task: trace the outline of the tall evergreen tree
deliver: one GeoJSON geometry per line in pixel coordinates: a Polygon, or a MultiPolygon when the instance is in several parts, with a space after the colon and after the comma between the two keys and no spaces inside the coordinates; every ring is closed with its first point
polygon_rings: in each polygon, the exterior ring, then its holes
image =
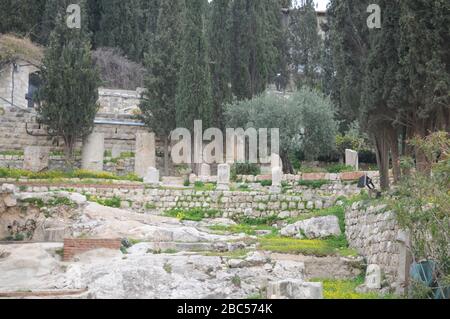
{"type": "Polygon", "coordinates": [[[181,51],[182,53],[180,75],[178,83],[176,99],[176,118],[178,127],[193,128],[194,120],[203,120],[205,128],[210,125],[212,121],[212,106],[211,89],[210,72],[207,54],[207,49],[204,25],[204,20],[206,1],[202,0],[190,0],[186,2],[185,18],[183,28],[183,37],[181,43],[181,51]]]}
{"type": "Polygon", "coordinates": [[[101,0],[101,8],[102,14],[99,26],[99,30],[95,38],[96,47],[115,47],[119,48],[131,59],[137,62],[142,61],[146,46],[145,36],[147,36],[146,31],[143,27],[146,27],[144,12],[142,7],[145,2],[138,0],[130,0],[126,1],[120,0],[101,0]]]}
{"type": "MultiPolygon", "coordinates": [[[[67,165],[71,168],[73,157],[73,150],[78,139],[86,137],[92,131],[94,124],[94,119],[98,109],[97,105],[99,78],[97,72],[92,66],[89,38],[84,28],[80,29],[69,29],[66,24],[65,11],[68,4],[74,0],[61,0],[61,9],[57,15],[55,28],[50,37],[50,44],[46,51],[41,72],[42,86],[38,92],[39,106],[37,110],[38,114],[38,121],[46,126],[50,135],[61,137],[64,142],[64,147],[67,165]]],[[[82,6],[82,15],[86,19],[85,0],[80,0],[76,2],[82,6]]]]}
{"type": "Polygon", "coordinates": [[[143,100],[140,106],[142,113],[142,118],[148,127],[154,131],[164,142],[165,168],[165,174],[168,175],[169,171],[169,139],[171,131],[176,128],[176,106],[175,101],[180,65],[180,46],[182,30],[182,19],[183,11],[182,0],[161,0],[155,38],[148,53],[145,56],[145,63],[148,73],[145,80],[145,84],[146,90],[143,96],[143,100]]]}
{"type": "MultiPolygon", "coordinates": [[[[443,0],[430,1],[420,0],[414,0],[408,1],[400,0],[400,42],[399,46],[400,68],[397,74],[394,96],[391,102],[396,109],[398,114],[397,121],[406,125],[406,138],[408,139],[414,136],[424,137],[437,130],[450,130],[450,94],[450,58],[449,41],[450,35],[448,26],[450,22],[450,2],[443,0]]],[[[428,172],[432,164],[427,162],[426,157],[420,149],[416,149],[415,154],[419,170],[428,172]]]]}
{"type": "Polygon", "coordinates": [[[228,18],[231,0],[214,0],[212,3],[212,11],[209,30],[209,55],[211,62],[211,77],[212,95],[214,107],[213,114],[213,123],[216,127],[223,128],[223,105],[230,102],[232,97],[231,91],[230,66],[230,43],[228,18]]]}
{"type": "Polygon", "coordinates": [[[235,96],[239,99],[248,99],[264,91],[271,79],[277,72],[280,64],[279,53],[277,45],[282,28],[281,22],[280,7],[278,0],[263,0],[259,1],[245,0],[234,0],[231,7],[231,58],[232,89],[235,96]]]}
{"type": "Polygon", "coordinates": [[[300,7],[292,10],[291,14],[290,23],[289,42],[291,50],[291,62],[294,68],[294,78],[297,88],[306,85],[315,89],[320,86],[320,82],[319,69],[321,61],[322,44],[322,40],[318,32],[318,22],[313,0],[303,0],[300,7]]]}
{"type": "Polygon", "coordinates": [[[0,33],[14,33],[25,36],[29,36],[32,41],[39,41],[39,36],[42,19],[45,8],[45,4],[46,0],[0,0],[0,33]]]}

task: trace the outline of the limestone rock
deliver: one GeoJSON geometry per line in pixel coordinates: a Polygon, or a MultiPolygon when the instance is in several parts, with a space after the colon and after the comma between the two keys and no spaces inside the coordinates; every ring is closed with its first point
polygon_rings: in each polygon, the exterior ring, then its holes
{"type": "Polygon", "coordinates": [[[301,238],[303,233],[308,239],[324,238],[332,236],[337,236],[341,235],[341,232],[339,224],[339,219],[335,216],[326,216],[324,217],[319,217],[297,222],[298,223],[291,224],[283,228],[280,233],[282,236],[289,237],[294,237],[301,238]]]}
{"type": "Polygon", "coordinates": [[[267,295],[268,299],[323,299],[323,287],[322,283],[309,283],[298,280],[289,279],[289,280],[278,281],[268,284],[267,295]]]}

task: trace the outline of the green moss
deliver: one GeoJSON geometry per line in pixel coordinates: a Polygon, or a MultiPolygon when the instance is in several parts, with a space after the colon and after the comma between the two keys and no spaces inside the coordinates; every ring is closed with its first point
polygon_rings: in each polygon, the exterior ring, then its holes
{"type": "Polygon", "coordinates": [[[232,259],[245,259],[250,251],[246,249],[240,249],[238,250],[226,252],[218,252],[212,251],[204,252],[198,252],[199,254],[210,257],[222,257],[232,259]]]}
{"type": "Polygon", "coordinates": [[[216,184],[212,183],[206,183],[199,181],[197,183],[196,181],[194,187],[196,191],[214,191],[216,188],[216,184]]]}
{"type": "Polygon", "coordinates": [[[1,150],[0,155],[7,156],[22,156],[24,155],[24,151],[11,150],[9,151],[2,151],[1,150]]]}

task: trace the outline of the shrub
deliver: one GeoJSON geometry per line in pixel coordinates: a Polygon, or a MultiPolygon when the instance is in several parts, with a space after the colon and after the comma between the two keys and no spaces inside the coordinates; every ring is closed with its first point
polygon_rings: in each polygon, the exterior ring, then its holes
{"type": "Polygon", "coordinates": [[[263,180],[261,181],[260,182],[260,183],[263,187],[267,187],[272,186],[272,180],[263,180]]]}
{"type": "Polygon", "coordinates": [[[167,211],[164,215],[168,217],[171,217],[176,218],[180,220],[197,221],[201,221],[206,218],[214,218],[221,215],[221,212],[220,212],[216,210],[207,210],[199,208],[196,208],[187,210],[179,209],[174,209],[167,211]]]}
{"type": "Polygon", "coordinates": [[[349,172],[354,171],[354,169],[353,167],[342,164],[337,164],[329,166],[326,169],[328,173],[336,173],[334,174],[345,172],[349,172]]]}
{"type": "Polygon", "coordinates": [[[231,179],[236,182],[237,176],[238,175],[250,175],[255,176],[260,175],[261,171],[260,167],[256,164],[246,163],[236,163],[232,165],[231,170],[231,179]]]}

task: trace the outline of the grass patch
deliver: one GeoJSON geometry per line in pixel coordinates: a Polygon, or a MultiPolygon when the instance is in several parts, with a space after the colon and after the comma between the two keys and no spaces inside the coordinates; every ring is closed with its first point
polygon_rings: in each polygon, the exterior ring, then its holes
{"type": "Polygon", "coordinates": [[[196,191],[214,191],[216,188],[216,184],[212,183],[206,183],[199,181],[197,182],[195,182],[194,187],[196,191]]]}
{"type": "Polygon", "coordinates": [[[298,186],[304,186],[309,188],[318,189],[325,185],[331,184],[330,183],[330,181],[326,180],[301,180],[298,182],[298,186]]]}
{"type": "Polygon", "coordinates": [[[114,174],[105,172],[93,172],[85,170],[74,170],[70,172],[56,171],[37,172],[37,173],[20,169],[0,168],[0,178],[16,178],[14,179],[26,178],[32,180],[43,180],[66,179],[70,179],[74,178],[83,179],[97,179],[112,180],[135,181],[142,182],[142,179],[133,174],[129,174],[125,176],[118,176],[114,174]]]}
{"type": "Polygon", "coordinates": [[[261,181],[260,182],[261,186],[265,187],[269,187],[272,186],[272,180],[263,180],[261,181]]]}
{"type": "Polygon", "coordinates": [[[24,156],[24,151],[11,150],[9,151],[2,151],[1,150],[0,155],[5,156],[24,156]]]}
{"type": "Polygon", "coordinates": [[[39,208],[47,207],[68,206],[74,208],[77,206],[74,202],[69,199],[65,197],[57,197],[59,198],[54,198],[47,201],[45,201],[39,198],[31,198],[25,199],[21,202],[33,205],[39,208]]]}
{"type": "Polygon", "coordinates": [[[275,215],[270,216],[262,218],[256,218],[242,217],[234,218],[234,221],[238,223],[239,224],[251,226],[260,226],[262,225],[271,226],[277,222],[278,220],[279,222],[279,217],[275,215]]]}
{"type": "Polygon", "coordinates": [[[337,299],[341,300],[346,299],[393,299],[396,297],[393,295],[381,295],[375,292],[369,293],[360,293],[356,292],[356,288],[364,283],[364,278],[361,276],[353,280],[344,280],[314,279],[310,281],[315,282],[323,282],[324,295],[324,299],[337,299]]]}
{"type": "Polygon", "coordinates": [[[164,213],[164,216],[175,218],[176,218],[182,221],[184,220],[191,221],[201,221],[206,218],[215,218],[221,215],[221,212],[216,210],[207,210],[199,208],[195,208],[187,210],[179,209],[173,209],[168,211],[164,213]]]}
{"type": "Polygon", "coordinates": [[[197,252],[200,254],[209,257],[221,257],[233,259],[245,259],[250,251],[246,249],[240,249],[238,250],[226,252],[216,252],[212,251],[204,252],[197,252]]]}
{"type": "Polygon", "coordinates": [[[289,254],[300,254],[304,255],[322,257],[334,255],[347,256],[358,255],[355,251],[349,249],[345,237],[332,237],[322,240],[308,240],[289,238],[282,238],[277,236],[269,237],[259,238],[259,249],[261,250],[289,254]]]}
{"type": "Polygon", "coordinates": [[[260,230],[263,231],[269,231],[273,234],[271,235],[276,235],[279,231],[275,228],[270,226],[262,225],[257,225],[237,224],[239,225],[225,226],[211,226],[210,229],[217,232],[224,233],[239,234],[244,233],[247,235],[253,236],[257,234],[255,233],[260,230]]]}
{"type": "Polygon", "coordinates": [[[97,203],[103,206],[105,206],[115,208],[120,208],[121,206],[121,202],[122,200],[118,197],[115,196],[111,198],[103,199],[96,197],[97,196],[86,195],[88,201],[97,203]]]}
{"type": "Polygon", "coordinates": [[[335,164],[326,167],[326,171],[329,173],[333,173],[338,174],[336,173],[350,172],[354,171],[354,169],[353,167],[342,164],[335,164]]]}

